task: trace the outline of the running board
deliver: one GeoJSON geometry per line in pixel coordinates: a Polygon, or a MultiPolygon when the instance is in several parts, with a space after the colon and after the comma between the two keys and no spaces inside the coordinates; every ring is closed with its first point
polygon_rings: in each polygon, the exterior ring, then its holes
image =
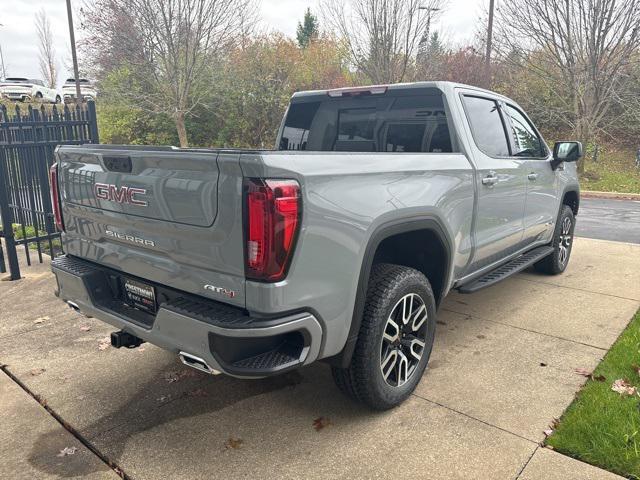
{"type": "Polygon", "coordinates": [[[472,293],[495,284],[523,270],[549,255],[553,252],[553,247],[549,246],[542,246],[534,249],[485,274],[481,277],[459,287],[458,292],[466,294],[472,293]]]}

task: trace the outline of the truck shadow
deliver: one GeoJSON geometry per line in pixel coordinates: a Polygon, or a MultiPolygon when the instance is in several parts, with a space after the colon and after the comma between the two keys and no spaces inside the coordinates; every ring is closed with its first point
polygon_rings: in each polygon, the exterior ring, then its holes
{"type": "MultiPolygon", "coordinates": [[[[303,374],[296,370],[279,376],[256,380],[241,380],[224,376],[212,377],[173,363],[167,373],[178,375],[181,388],[178,393],[173,393],[156,406],[152,405],[141,412],[140,405],[150,404],[150,396],[158,397],[158,382],[165,382],[167,377],[154,378],[139,386],[137,393],[116,409],[99,418],[79,431],[80,436],[103,455],[114,466],[118,465],[128,439],[167,423],[186,418],[210,414],[251,398],[287,389],[293,391],[281,397],[291,399],[291,408],[298,408],[300,403],[295,400],[296,395],[294,391],[304,380],[303,374]]],[[[43,473],[63,478],[85,476],[98,471],[106,471],[109,467],[104,463],[87,461],[85,451],[80,450],[75,454],[60,458],[56,454],[70,446],[68,435],[61,435],[57,429],[40,436],[33,446],[29,456],[29,463],[43,473]]],[[[327,374],[327,366],[310,366],[309,382],[318,383],[310,387],[313,395],[326,396],[328,388],[331,396],[339,397],[341,402],[349,403],[333,385],[327,374]]],[[[198,442],[198,438],[191,438],[188,428],[181,437],[180,443],[198,442]]],[[[225,438],[212,438],[212,448],[224,449],[225,438]]],[[[274,415],[280,414],[290,408],[283,405],[274,415]]],[[[310,410],[309,426],[313,420],[313,414],[310,410]]],[[[127,465],[120,465],[125,471],[127,465]]],[[[172,449],[166,445],[162,448],[172,449]]]]}

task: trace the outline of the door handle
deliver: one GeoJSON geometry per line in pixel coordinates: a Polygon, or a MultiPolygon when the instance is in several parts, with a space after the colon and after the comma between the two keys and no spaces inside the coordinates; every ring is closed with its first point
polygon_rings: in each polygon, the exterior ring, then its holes
{"type": "Polygon", "coordinates": [[[487,176],[482,179],[482,184],[486,186],[492,186],[496,184],[499,180],[495,173],[496,172],[490,172],[487,176]]]}
{"type": "Polygon", "coordinates": [[[538,175],[537,173],[533,172],[529,174],[528,174],[527,178],[531,181],[535,181],[537,179],[538,175]]]}

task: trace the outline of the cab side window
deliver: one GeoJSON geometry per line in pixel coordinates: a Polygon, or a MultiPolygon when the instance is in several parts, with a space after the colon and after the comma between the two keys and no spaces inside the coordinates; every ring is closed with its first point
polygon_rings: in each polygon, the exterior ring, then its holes
{"type": "Polygon", "coordinates": [[[492,157],[506,157],[510,156],[508,141],[505,128],[497,102],[491,99],[468,95],[464,95],[463,100],[465,109],[475,143],[482,152],[492,157]]]}
{"type": "Polygon", "coordinates": [[[532,125],[522,113],[514,107],[507,105],[507,112],[511,121],[511,127],[514,146],[513,156],[524,157],[537,157],[539,158],[546,157],[547,152],[543,142],[532,125]]]}

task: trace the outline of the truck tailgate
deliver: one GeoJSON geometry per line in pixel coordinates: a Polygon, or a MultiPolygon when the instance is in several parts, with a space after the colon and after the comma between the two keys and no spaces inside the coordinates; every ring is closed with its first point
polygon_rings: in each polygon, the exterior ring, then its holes
{"type": "Polygon", "coordinates": [[[142,279],[147,279],[180,290],[238,305],[244,305],[244,261],[242,223],[242,175],[239,165],[239,153],[214,151],[176,150],[169,148],[124,148],[97,146],[64,146],[57,150],[62,207],[65,229],[63,242],[66,253],[108,266],[142,279]]]}

